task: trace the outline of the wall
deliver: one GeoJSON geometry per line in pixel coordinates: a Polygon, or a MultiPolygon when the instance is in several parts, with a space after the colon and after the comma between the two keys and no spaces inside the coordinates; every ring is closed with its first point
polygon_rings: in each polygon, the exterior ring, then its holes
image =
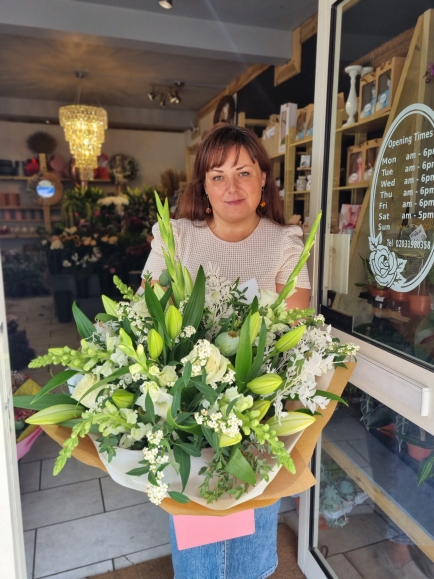
{"type": "MultiPolygon", "coordinates": [[[[102,148],[103,152],[110,156],[117,153],[122,153],[133,156],[139,164],[139,176],[132,184],[138,186],[144,183],[151,186],[159,185],[161,172],[169,168],[180,171],[185,170],[185,156],[184,133],[179,133],[148,131],[140,131],[116,129],[107,129],[106,138],[102,148]]],[[[56,152],[61,153],[68,161],[70,157],[69,146],[65,140],[63,130],[60,126],[41,124],[8,122],[0,121],[0,159],[23,160],[32,156],[26,144],[27,137],[37,131],[44,131],[56,138],[57,142],[56,152]]]]}

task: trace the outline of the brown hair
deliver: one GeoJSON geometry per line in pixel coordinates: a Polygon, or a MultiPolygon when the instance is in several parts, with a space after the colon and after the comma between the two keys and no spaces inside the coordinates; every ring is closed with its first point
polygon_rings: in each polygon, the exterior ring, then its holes
{"type": "Polygon", "coordinates": [[[191,179],[179,201],[179,217],[188,219],[192,221],[202,221],[212,219],[212,215],[205,214],[208,204],[204,189],[204,185],[206,173],[213,168],[222,166],[225,162],[231,149],[235,146],[237,157],[234,163],[237,163],[241,148],[245,148],[253,162],[257,162],[262,172],[266,174],[266,181],[262,196],[266,204],[264,208],[258,207],[256,211],[259,216],[268,218],[275,223],[285,225],[282,205],[276,185],[273,170],[273,166],[262,144],[254,132],[246,128],[225,124],[219,124],[214,127],[205,137],[199,146],[195,160],[191,179]]]}

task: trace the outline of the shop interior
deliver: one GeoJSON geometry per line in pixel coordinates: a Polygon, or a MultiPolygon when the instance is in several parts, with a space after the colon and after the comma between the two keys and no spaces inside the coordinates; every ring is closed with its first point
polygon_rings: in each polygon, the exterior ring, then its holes
{"type": "MultiPolygon", "coordinates": [[[[203,135],[217,122],[229,122],[254,129],[272,159],[286,221],[299,214],[306,234],[312,218],[310,207],[311,181],[317,35],[317,3],[313,0],[297,3],[253,0],[247,8],[230,0],[217,3],[101,0],[69,0],[48,18],[51,2],[42,0],[37,15],[24,12],[18,0],[0,29],[0,58],[3,79],[0,88],[0,243],[13,395],[36,393],[59,368],[28,369],[29,360],[53,347],[80,345],[71,309],[74,301],[90,319],[103,310],[101,294],[120,299],[113,276],[137,290],[152,241],[152,227],[157,220],[154,192],[169,202],[175,219],[177,202],[191,176],[192,163],[203,135]],[[92,163],[80,156],[80,123],[88,122],[90,114],[99,119],[99,130],[94,133],[92,163]]],[[[368,260],[360,245],[366,212],[366,198],[375,169],[375,162],[420,15],[433,4],[427,0],[413,1],[411,11],[406,0],[382,0],[381,13],[389,18],[371,18],[379,1],[361,0],[348,7],[342,22],[335,116],[336,120],[327,233],[333,256],[330,268],[322,274],[328,288],[321,307],[343,330],[348,316],[355,316],[354,332],[432,365],[433,347],[417,344],[417,329],[432,326],[434,277],[407,300],[373,284],[368,260]]],[[[434,491],[429,475],[422,480],[420,462],[434,456],[434,438],[408,421],[403,430],[399,415],[349,383],[344,395],[349,407],[340,406],[324,434],[316,510],[318,548],[329,569],[340,579],[433,578],[432,524],[423,517],[416,499],[410,505],[391,491],[397,472],[404,473],[408,494],[429,503],[434,491]],[[395,537],[413,535],[415,525],[424,548],[395,537]],[[382,463],[393,473],[392,482],[381,482],[382,463]],[[411,445],[424,452],[422,457],[411,456],[411,445]]],[[[57,478],[51,472],[60,447],[43,432],[24,423],[28,411],[15,410],[15,419],[28,579],[79,579],[110,572],[170,555],[167,514],[136,491],[119,486],[106,473],[72,459],[57,478]],[[120,534],[132,538],[125,549],[117,539],[120,534]]],[[[283,500],[280,519],[297,535],[299,527],[298,497],[283,500]]],[[[275,577],[286,576],[280,567],[275,577]]]]}

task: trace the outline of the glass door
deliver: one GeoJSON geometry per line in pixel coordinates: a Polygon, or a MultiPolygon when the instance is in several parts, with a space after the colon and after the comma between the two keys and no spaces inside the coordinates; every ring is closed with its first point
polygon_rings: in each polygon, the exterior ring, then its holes
{"type": "Polygon", "coordinates": [[[317,194],[311,204],[323,207],[324,217],[320,248],[317,254],[319,273],[317,306],[340,340],[356,342],[361,347],[357,368],[343,395],[347,405],[339,405],[317,448],[312,465],[319,484],[301,498],[300,513],[299,563],[307,578],[331,577],[341,579],[414,579],[434,577],[434,527],[432,509],[434,494],[434,379],[434,12],[431,1],[367,0],[335,2],[324,0],[319,7],[318,54],[316,77],[314,144],[313,158],[316,165],[317,194]],[[338,107],[343,92],[345,108],[338,107]]]}

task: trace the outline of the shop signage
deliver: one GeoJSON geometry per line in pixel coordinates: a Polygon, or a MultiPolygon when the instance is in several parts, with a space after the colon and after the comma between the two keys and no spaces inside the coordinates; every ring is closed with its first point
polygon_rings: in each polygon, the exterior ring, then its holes
{"type": "Polygon", "coordinates": [[[385,136],[377,158],[372,184],[370,203],[370,229],[369,246],[370,252],[369,262],[377,284],[402,292],[408,292],[419,286],[433,266],[434,260],[434,110],[423,104],[414,104],[407,107],[396,117],[385,136]]]}

